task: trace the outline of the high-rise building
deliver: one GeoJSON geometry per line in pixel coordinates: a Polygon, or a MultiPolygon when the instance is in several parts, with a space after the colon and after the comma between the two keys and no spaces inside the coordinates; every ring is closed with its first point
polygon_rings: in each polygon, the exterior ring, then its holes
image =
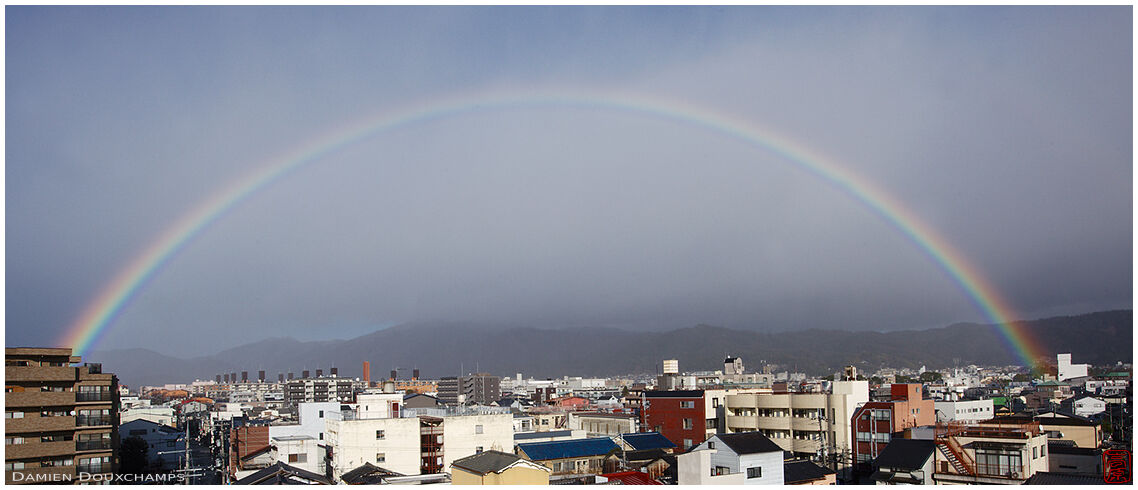
{"type": "Polygon", "coordinates": [[[102,373],[100,364],[81,364],[80,356],[73,356],[70,348],[7,348],[5,372],[5,483],[10,484],[33,483],[81,483],[83,479],[109,481],[118,463],[118,379],[111,373],[102,373]]]}

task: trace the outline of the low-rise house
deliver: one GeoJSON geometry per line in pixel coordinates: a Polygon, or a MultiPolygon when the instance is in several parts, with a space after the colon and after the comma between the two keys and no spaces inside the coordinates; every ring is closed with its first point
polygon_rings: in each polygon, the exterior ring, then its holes
{"type": "Polygon", "coordinates": [[[365,463],[359,467],[344,473],[341,477],[341,481],[348,485],[377,485],[387,483],[387,478],[407,476],[400,473],[388,470],[384,468],[376,466],[370,463],[365,463]]]}
{"type": "Polygon", "coordinates": [[[642,450],[659,449],[668,452],[673,452],[677,449],[675,444],[658,432],[647,432],[643,433],[630,433],[620,434],[618,440],[626,450],[642,450]]]}
{"type": "Polygon", "coordinates": [[[609,482],[617,482],[622,485],[663,485],[650,475],[646,473],[638,471],[621,471],[623,472],[608,473],[600,475],[609,482]]]}
{"type": "Polygon", "coordinates": [[[135,420],[146,420],[160,425],[169,426],[175,425],[177,418],[175,414],[175,409],[171,407],[159,406],[139,405],[120,412],[120,425],[135,420]]]}
{"type": "Polygon", "coordinates": [[[636,470],[648,474],[652,479],[670,482],[675,482],[677,477],[676,470],[676,456],[665,450],[657,448],[656,449],[634,450],[623,450],[609,455],[605,462],[605,468],[636,470]]]}
{"type": "Polygon", "coordinates": [[[582,430],[586,432],[588,437],[604,437],[617,436],[621,434],[637,432],[640,427],[636,416],[624,413],[580,412],[569,412],[568,417],[568,428],[576,430],[582,430]]]}
{"type": "Polygon", "coordinates": [[[783,469],[784,485],[836,485],[836,473],[832,470],[828,469],[808,460],[793,460],[784,462],[783,469]]]}
{"type": "Polygon", "coordinates": [[[451,473],[452,483],[456,485],[548,485],[551,471],[548,467],[522,458],[517,455],[494,450],[491,450],[456,460],[451,465],[451,473]]]}
{"type": "Polygon", "coordinates": [[[1091,419],[1095,418],[1106,412],[1107,404],[1104,400],[1097,398],[1088,396],[1078,397],[1076,396],[1063,400],[1058,407],[1060,411],[1091,419]]]}
{"type": "Polygon", "coordinates": [[[1049,441],[1071,441],[1075,446],[1093,448],[1098,447],[1102,440],[1102,433],[1100,424],[1084,417],[1080,417],[1073,414],[1051,411],[1046,411],[1035,415],[1021,414],[1005,417],[999,417],[994,421],[1018,424],[1033,422],[1038,422],[1048,437],[1049,441]]]}
{"type": "Polygon", "coordinates": [[[1049,462],[1049,471],[1053,473],[1065,473],[1084,474],[1101,476],[1103,472],[1102,461],[1102,450],[1097,448],[1091,448],[1077,447],[1069,441],[1050,441],[1047,447],[1049,462]]]}
{"type": "Polygon", "coordinates": [[[575,430],[561,430],[557,431],[537,432],[514,433],[514,444],[525,443],[546,442],[561,441],[586,438],[585,431],[575,430]]]}
{"type": "Polygon", "coordinates": [[[138,437],[147,443],[147,461],[150,468],[160,471],[174,469],[178,467],[185,449],[185,433],[174,428],[143,419],[136,419],[119,426],[119,433],[122,441],[132,437],[138,437]]]}
{"type": "Polygon", "coordinates": [[[892,440],[880,454],[874,462],[875,471],[871,478],[879,484],[900,484],[933,485],[935,454],[937,450],[935,442],[931,440],[897,438],[892,440]]]}
{"type": "Polygon", "coordinates": [[[291,466],[313,472],[323,472],[325,468],[323,457],[326,452],[317,439],[309,435],[292,435],[286,436],[270,437],[270,461],[275,462],[284,462],[291,466]]]}
{"type": "MultiPolygon", "coordinates": [[[[710,475],[744,474],[744,484],[768,484],[779,485],[784,484],[783,449],[759,431],[727,434],[718,434],[698,445],[692,450],[710,449],[715,451],[710,457],[710,475]]],[[[680,485],[687,484],[683,481],[678,481],[680,485]]]]}
{"type": "Polygon", "coordinates": [[[279,462],[247,475],[235,483],[241,485],[280,485],[284,484],[295,485],[332,485],[332,481],[323,475],[296,468],[279,462]]]}
{"type": "Polygon", "coordinates": [[[708,448],[706,444],[693,447],[690,451],[677,455],[677,484],[682,485],[743,485],[746,481],[745,474],[739,471],[731,472],[722,468],[716,468],[711,459],[720,451],[708,448]]]}
{"type": "Polygon", "coordinates": [[[1038,422],[1019,424],[1000,422],[958,423],[940,424],[936,426],[935,441],[937,448],[934,479],[937,484],[1020,484],[1035,473],[1048,470],[1047,437],[1038,422]]]}
{"type": "Polygon", "coordinates": [[[518,455],[530,460],[544,465],[552,470],[551,480],[561,477],[571,477],[579,475],[598,475],[605,472],[604,463],[607,457],[621,448],[610,438],[590,438],[561,441],[518,444],[516,451],[518,455]]]}

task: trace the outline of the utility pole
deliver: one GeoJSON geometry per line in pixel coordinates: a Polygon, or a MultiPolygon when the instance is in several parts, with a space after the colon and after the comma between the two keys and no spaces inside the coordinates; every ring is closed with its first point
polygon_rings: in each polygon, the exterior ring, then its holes
{"type": "Polygon", "coordinates": [[[190,449],[189,424],[189,417],[184,415],[185,435],[184,450],[185,448],[185,468],[183,484],[188,485],[189,484],[190,462],[190,454],[189,447],[190,449]]]}

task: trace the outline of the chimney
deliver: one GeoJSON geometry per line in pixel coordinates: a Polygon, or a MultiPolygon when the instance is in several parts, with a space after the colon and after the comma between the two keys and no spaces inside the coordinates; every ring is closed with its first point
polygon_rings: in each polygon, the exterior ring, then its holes
{"type": "Polygon", "coordinates": [[[416,369],[413,369],[413,380],[418,380],[420,376],[420,372],[418,368],[414,368],[416,369]]]}
{"type": "Polygon", "coordinates": [[[337,377],[338,375],[338,370],[336,367],[332,367],[331,369],[330,367],[330,375],[333,377],[337,377]]]}
{"type": "Polygon", "coordinates": [[[302,373],[302,378],[305,379],[309,378],[310,373],[311,372],[307,370],[303,370],[302,373]]]}
{"type": "Polygon", "coordinates": [[[370,387],[370,365],[368,361],[363,361],[362,370],[363,368],[363,381],[370,387]]]}
{"type": "Polygon", "coordinates": [[[282,373],[278,373],[278,382],[283,383],[285,379],[285,375],[282,373]]]}
{"type": "Polygon", "coordinates": [[[260,370],[259,372],[258,370],[258,381],[260,382],[264,382],[265,380],[265,376],[266,372],[264,370],[260,370]]]}
{"type": "Polygon", "coordinates": [[[219,374],[217,375],[215,380],[216,384],[220,384],[222,380],[222,376],[219,374]]]}
{"type": "Polygon", "coordinates": [[[235,372],[231,372],[230,375],[230,381],[233,383],[237,383],[237,373],[235,372]]]}
{"type": "Polygon", "coordinates": [[[224,373],[224,382],[228,384],[230,381],[230,376],[227,372],[225,375],[224,373]]]}
{"type": "Polygon", "coordinates": [[[323,370],[321,369],[316,369],[316,377],[319,378],[323,376],[323,370]]]}
{"type": "Polygon", "coordinates": [[[287,375],[287,379],[290,380],[294,379],[294,373],[290,372],[287,375]]]}
{"type": "Polygon", "coordinates": [[[390,373],[390,379],[393,380],[397,379],[397,370],[392,369],[390,373]]]}
{"type": "Polygon", "coordinates": [[[241,376],[241,380],[243,383],[248,381],[248,372],[246,371],[242,371],[241,376]]]}

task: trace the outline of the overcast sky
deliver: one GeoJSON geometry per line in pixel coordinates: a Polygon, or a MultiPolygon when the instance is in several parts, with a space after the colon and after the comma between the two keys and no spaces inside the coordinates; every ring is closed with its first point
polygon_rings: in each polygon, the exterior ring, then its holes
{"type": "MultiPolygon", "coordinates": [[[[777,130],[883,188],[952,243],[1025,319],[1132,306],[1132,8],[936,8],[722,7],[708,8],[431,8],[15,7],[6,8],[6,344],[51,345],[116,274],[186,212],[223,186],[279,155],[363,118],[473,92],[570,90],[674,100],[777,130]]],[[[988,321],[959,286],[909,239],[861,203],[777,155],[696,125],[599,107],[534,105],[464,112],[374,135],[300,169],[255,195],[216,222],[159,272],[117,318],[98,348],[144,347],[175,355],[204,354],[267,337],[348,338],[410,320],[452,320],[548,327],[599,325],[648,330],[706,324],[766,330],[817,328],[889,330],[988,321]]]]}

